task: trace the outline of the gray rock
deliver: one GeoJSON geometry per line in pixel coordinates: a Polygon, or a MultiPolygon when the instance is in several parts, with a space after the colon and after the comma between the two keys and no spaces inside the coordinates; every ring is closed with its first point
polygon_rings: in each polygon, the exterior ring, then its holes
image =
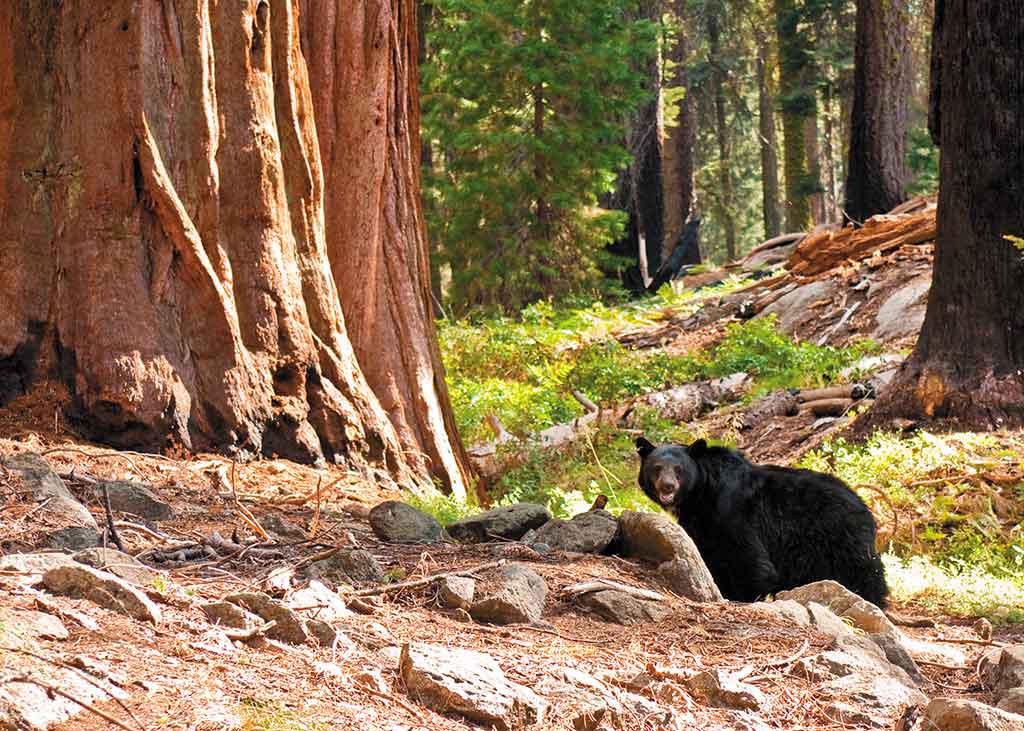
{"type": "Polygon", "coordinates": [[[1015,645],[1003,647],[996,673],[996,681],[993,688],[1000,697],[1004,691],[1024,686],[1024,645],[1015,645]]]}
{"type": "Polygon", "coordinates": [[[923,728],[936,731],[1021,731],[1024,727],[1024,715],[1006,712],[975,701],[941,698],[936,698],[929,702],[925,710],[923,728]]]}
{"type": "MultiPolygon", "coordinates": [[[[169,504],[163,501],[151,490],[151,486],[123,480],[105,482],[109,496],[112,510],[119,512],[128,513],[153,521],[169,520],[175,518],[175,512],[169,504]]],[[[97,485],[97,490],[101,490],[101,485],[97,485]]]]}
{"type": "Polygon", "coordinates": [[[261,518],[261,525],[268,531],[286,540],[302,541],[306,539],[306,532],[300,526],[289,520],[280,513],[271,513],[261,518]]]}
{"type": "Polygon", "coordinates": [[[1002,647],[993,647],[985,650],[978,664],[979,675],[983,686],[987,689],[994,689],[998,683],[999,677],[999,665],[1002,654],[1002,647]]]}
{"type": "Polygon", "coordinates": [[[284,604],[306,618],[321,620],[327,622],[331,622],[352,617],[354,613],[349,610],[340,596],[318,580],[311,580],[306,587],[291,592],[285,600],[284,604]]]}
{"type": "Polygon", "coordinates": [[[767,700],[764,694],[757,688],[749,684],[743,683],[724,672],[719,670],[712,670],[698,673],[685,682],[691,692],[701,697],[709,705],[717,707],[749,710],[756,711],[766,706],[767,700]]]}
{"type": "Polygon", "coordinates": [[[444,539],[444,532],[440,524],[431,516],[405,503],[394,501],[386,501],[374,507],[369,514],[370,525],[377,537],[386,542],[407,543],[435,543],[444,539]]]}
{"type": "Polygon", "coordinates": [[[84,565],[76,564],[55,567],[43,573],[42,584],[53,593],[86,598],[102,606],[138,619],[156,624],[161,621],[161,614],[159,609],[139,588],[109,572],[101,571],[84,565]]]}
{"type": "Polygon", "coordinates": [[[107,571],[137,585],[152,588],[160,574],[128,554],[123,553],[115,549],[96,547],[80,551],[73,556],[75,561],[98,569],[107,571]]]}
{"type": "Polygon", "coordinates": [[[899,639],[898,633],[878,633],[868,635],[869,639],[879,647],[891,663],[905,670],[918,686],[928,685],[929,681],[924,677],[915,661],[899,639]]]}
{"type": "Polygon", "coordinates": [[[275,621],[276,625],[267,632],[267,636],[273,639],[292,644],[305,644],[309,637],[305,623],[298,613],[289,608],[282,603],[264,594],[252,592],[247,592],[226,596],[224,600],[257,615],[266,622],[275,621]]]}
{"type": "Polygon", "coordinates": [[[41,543],[43,547],[67,551],[77,551],[100,545],[100,535],[97,529],[87,526],[72,526],[49,532],[41,543]]]}
{"type": "Polygon", "coordinates": [[[333,647],[338,640],[345,636],[334,627],[328,623],[317,619],[306,619],[305,625],[308,636],[312,637],[321,647],[333,647]]]}
{"type": "Polygon", "coordinates": [[[834,613],[850,620],[852,624],[868,633],[894,632],[895,628],[880,609],[835,581],[823,580],[785,591],[778,592],[775,598],[779,600],[792,600],[806,606],[810,602],[815,602],[828,608],[834,613]]]}
{"type": "Polygon", "coordinates": [[[264,624],[259,616],[250,612],[235,604],[225,601],[216,601],[200,605],[200,607],[211,623],[222,626],[240,629],[248,629],[264,624]]]}
{"type": "Polygon", "coordinates": [[[883,302],[876,316],[876,327],[871,337],[881,343],[917,334],[923,324],[928,294],[931,287],[931,275],[924,275],[910,281],[898,289],[883,302]]]}
{"type": "Polygon", "coordinates": [[[928,682],[921,673],[917,665],[903,643],[901,634],[885,615],[881,609],[850,591],[837,582],[826,579],[777,594],[777,599],[797,602],[810,608],[812,604],[824,609],[828,612],[812,611],[816,624],[820,619],[822,631],[835,637],[843,637],[842,644],[853,644],[863,648],[867,640],[859,636],[853,637],[845,622],[835,622],[828,614],[833,614],[866,633],[871,640],[891,663],[903,669],[917,684],[924,684],[928,682]]]}
{"type": "Polygon", "coordinates": [[[797,330],[799,326],[805,322],[811,305],[818,301],[833,299],[840,292],[840,283],[830,278],[823,278],[798,287],[767,306],[757,317],[777,316],[779,329],[787,334],[791,334],[797,330]]]}
{"type": "Polygon", "coordinates": [[[511,564],[502,568],[499,576],[493,586],[483,590],[485,594],[477,598],[469,610],[470,615],[478,621],[500,624],[523,623],[533,623],[541,618],[547,594],[547,586],[543,579],[532,570],[519,564],[511,564]]]}
{"type": "Polygon", "coordinates": [[[581,605],[592,611],[605,620],[619,624],[628,625],[659,622],[672,614],[672,609],[659,602],[640,598],[622,591],[611,589],[586,593],[579,598],[581,605]]]}
{"type": "Polygon", "coordinates": [[[514,505],[499,507],[456,522],[447,526],[447,532],[454,540],[469,543],[484,542],[496,539],[520,540],[529,530],[539,528],[552,518],[545,506],[529,503],[518,503],[514,505]]]}
{"type": "Polygon", "coordinates": [[[344,549],[329,558],[313,563],[307,573],[311,576],[322,578],[335,583],[378,583],[384,580],[385,573],[379,561],[368,551],[361,549],[344,549]]]}
{"type": "MultiPolygon", "coordinates": [[[[98,535],[98,527],[93,517],[85,507],[73,496],[64,483],[53,471],[46,460],[37,454],[25,453],[4,459],[3,465],[20,477],[26,488],[32,491],[33,499],[37,502],[47,501],[42,511],[59,517],[78,527],[91,528],[94,535],[98,535]]],[[[89,546],[79,545],[83,548],[89,546]]]]}
{"type": "Polygon", "coordinates": [[[1012,688],[1004,692],[997,705],[1000,710],[1018,714],[1024,714],[1024,687],[1012,688]]]}
{"type": "Polygon", "coordinates": [[[438,581],[438,596],[442,605],[447,608],[469,610],[473,602],[475,591],[475,582],[473,578],[457,576],[448,576],[438,581]]]}
{"type": "Polygon", "coordinates": [[[800,659],[793,667],[792,673],[816,682],[824,682],[839,677],[844,677],[857,673],[877,674],[877,665],[862,653],[853,654],[836,650],[830,650],[810,657],[800,659]]]}
{"type": "Polygon", "coordinates": [[[578,514],[568,521],[557,519],[550,520],[537,529],[530,543],[540,543],[547,544],[549,549],[582,553],[601,553],[612,543],[618,531],[618,524],[614,516],[602,509],[578,514]]]}
{"type": "Polygon", "coordinates": [[[683,528],[663,515],[625,511],[619,518],[623,556],[641,558],[661,565],[660,575],[672,591],[695,601],[722,601],[722,596],[695,545],[683,528]]]}
{"type": "Polygon", "coordinates": [[[576,731],[597,731],[602,728],[615,727],[623,711],[622,706],[611,692],[599,692],[572,684],[559,677],[546,676],[537,683],[534,689],[551,704],[552,714],[568,720],[576,731]]]}
{"type": "Polygon", "coordinates": [[[20,572],[28,574],[41,574],[50,569],[59,566],[75,564],[73,559],[65,553],[51,552],[9,554],[0,558],[0,570],[20,572]]]}
{"type": "Polygon", "coordinates": [[[410,695],[426,705],[442,713],[454,712],[470,720],[494,727],[500,731],[512,731],[543,722],[547,706],[546,702],[527,687],[509,681],[493,658],[485,654],[462,649],[414,643],[402,646],[399,664],[400,674],[410,695]]]}
{"type": "Polygon", "coordinates": [[[833,699],[824,706],[827,714],[836,721],[848,724],[858,724],[888,729],[892,727],[893,720],[908,706],[925,704],[929,699],[908,681],[904,682],[891,676],[854,673],[818,686],[822,697],[833,699]]]}
{"type": "Polygon", "coordinates": [[[36,638],[60,640],[68,639],[69,632],[61,621],[52,615],[41,612],[16,608],[0,607],[0,635],[4,642],[11,644],[15,638],[25,641],[29,641],[36,638]]]}
{"type": "Polygon", "coordinates": [[[810,626],[811,622],[807,609],[799,603],[791,600],[784,600],[776,598],[773,602],[759,602],[752,605],[762,612],[776,619],[801,627],[810,626]]]}

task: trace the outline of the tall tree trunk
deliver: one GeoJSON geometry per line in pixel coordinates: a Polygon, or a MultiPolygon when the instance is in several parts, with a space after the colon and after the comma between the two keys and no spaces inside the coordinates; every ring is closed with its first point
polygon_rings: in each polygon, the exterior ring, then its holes
{"type": "Polygon", "coordinates": [[[353,347],[364,375],[393,423],[407,461],[438,479],[446,491],[464,496],[469,474],[468,459],[458,439],[443,370],[432,313],[428,248],[420,198],[420,154],[417,51],[418,39],[416,0],[300,0],[303,44],[307,54],[325,180],[326,230],[327,249],[353,347]]]}
{"type": "Polygon", "coordinates": [[[933,66],[936,111],[931,118],[942,151],[934,274],[925,321],[915,350],[894,383],[870,412],[868,425],[896,416],[951,420],[960,428],[997,428],[1024,424],[1024,251],[1024,101],[1024,56],[1021,52],[1021,20],[1024,16],[1024,0],[937,0],[933,38],[935,61],[952,61],[933,66]]]}
{"type": "MultiPolygon", "coordinates": [[[[86,433],[115,445],[157,448],[173,443],[195,448],[220,447],[314,461],[322,456],[358,467],[381,466],[401,481],[424,480],[426,473],[411,468],[392,426],[363,376],[348,338],[324,236],[323,181],[306,65],[300,49],[296,7],[288,0],[211,4],[202,0],[115,0],[109,2],[14,0],[0,4],[0,403],[30,390],[46,377],[59,378],[72,394],[69,409],[86,433]]],[[[375,153],[361,138],[375,117],[364,113],[345,119],[337,134],[360,135],[364,155],[375,153]]],[[[349,53],[388,61],[388,51],[358,44],[349,53]]],[[[428,333],[411,322],[399,351],[428,333]]],[[[395,128],[376,147],[377,154],[402,143],[395,128]]],[[[401,291],[381,288],[381,296],[398,299],[401,291]]],[[[354,255],[338,266],[360,267],[354,255]]],[[[398,206],[392,190],[381,197],[398,206]]]]}
{"type": "Polygon", "coordinates": [[[811,91],[811,97],[813,101],[812,112],[804,120],[805,147],[807,156],[809,200],[812,220],[816,226],[828,222],[826,210],[824,191],[822,183],[822,170],[818,123],[818,108],[816,92],[811,91]]]}
{"type": "Polygon", "coordinates": [[[908,0],[857,0],[854,88],[845,211],[850,220],[861,222],[875,214],[887,212],[904,200],[908,173],[905,160],[905,142],[907,130],[907,113],[912,81],[911,66],[910,9],[908,0]]]}
{"type": "Polygon", "coordinates": [[[826,220],[830,222],[842,221],[838,193],[838,186],[836,150],[836,138],[834,85],[830,82],[825,85],[823,96],[823,148],[826,220]]]}
{"type": "Polygon", "coordinates": [[[805,88],[809,53],[806,39],[798,29],[802,13],[795,0],[775,0],[776,29],[778,40],[780,68],[780,104],[782,112],[785,185],[786,198],[785,211],[786,228],[791,231],[809,230],[812,221],[810,203],[810,196],[813,186],[808,170],[805,129],[805,121],[814,111],[814,95],[805,88]]]}
{"type": "MultiPolygon", "coordinates": [[[[444,317],[442,278],[440,266],[440,254],[437,241],[430,242],[430,253],[429,257],[430,267],[432,310],[435,317],[444,317]]],[[[433,3],[419,0],[418,7],[418,61],[420,69],[427,63],[429,51],[428,44],[428,30],[434,11],[433,3]]],[[[421,168],[429,176],[433,169],[433,151],[430,139],[423,138],[420,145],[421,153],[421,168]]],[[[434,210],[429,200],[424,200],[424,207],[428,213],[434,210]]],[[[422,108],[421,103],[421,113],[425,113],[422,108]]]]}
{"type": "Polygon", "coordinates": [[[689,81],[688,67],[690,52],[690,44],[686,22],[688,17],[685,0],[673,0],[673,11],[678,30],[668,57],[674,65],[673,76],[666,85],[682,91],[683,96],[678,103],[678,112],[675,125],[666,128],[664,147],[664,160],[665,228],[662,249],[662,261],[666,261],[678,243],[686,221],[694,210],[695,200],[695,184],[694,148],[696,144],[697,125],[689,81]]]}
{"type": "Polygon", "coordinates": [[[775,130],[774,101],[771,91],[768,60],[769,52],[767,40],[762,33],[757,33],[757,46],[756,72],[758,87],[759,132],[761,159],[764,238],[768,239],[778,236],[781,232],[779,178],[776,128],[775,130]]]}
{"type": "Polygon", "coordinates": [[[727,261],[733,261],[736,257],[736,233],[731,158],[731,144],[726,115],[725,84],[725,74],[722,64],[719,20],[715,12],[709,11],[707,17],[709,64],[712,70],[712,78],[715,114],[715,130],[719,156],[718,174],[720,190],[718,197],[718,216],[724,229],[727,261]]]}

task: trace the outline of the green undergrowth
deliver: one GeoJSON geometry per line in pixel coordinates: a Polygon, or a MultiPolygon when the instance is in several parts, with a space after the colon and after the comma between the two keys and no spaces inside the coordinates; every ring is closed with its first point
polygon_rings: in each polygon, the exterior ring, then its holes
{"type": "Polygon", "coordinates": [[[988,616],[1002,621],[1024,621],[1024,481],[1020,462],[1022,447],[1019,435],[964,433],[937,435],[922,431],[908,437],[878,432],[863,444],[851,444],[842,439],[835,439],[803,457],[799,466],[833,473],[855,488],[872,507],[888,550],[887,571],[896,598],[959,614],[988,616]]]}
{"type": "Polygon", "coordinates": [[[829,384],[840,371],[878,348],[868,340],[842,349],[797,342],[779,332],[773,317],[731,324],[723,341],[709,351],[674,356],[660,350],[634,351],[620,345],[610,333],[627,325],[656,324],[652,318],[667,307],[683,308],[693,301],[693,295],[671,295],[669,290],[652,304],[611,307],[597,302],[587,307],[556,308],[546,301],[525,309],[520,320],[505,318],[442,323],[439,333],[456,420],[465,443],[474,444],[492,439],[485,422],[486,415],[494,413],[511,432],[523,436],[582,415],[583,409],[571,394],[578,390],[596,403],[607,406],[641,394],[698,380],[745,372],[756,376],[755,394],[782,387],[811,387],[829,384]]]}

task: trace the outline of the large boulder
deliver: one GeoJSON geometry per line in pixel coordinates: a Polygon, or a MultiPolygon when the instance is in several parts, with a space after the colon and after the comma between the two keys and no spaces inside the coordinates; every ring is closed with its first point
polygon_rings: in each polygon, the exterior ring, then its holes
{"type": "Polygon", "coordinates": [[[876,316],[876,327],[871,337],[882,343],[918,334],[923,324],[928,294],[931,287],[931,277],[929,273],[916,278],[902,286],[889,296],[881,305],[876,316]]]}
{"type": "Polygon", "coordinates": [[[531,503],[518,503],[513,505],[496,508],[456,522],[447,526],[447,532],[454,540],[466,543],[478,543],[496,539],[519,540],[530,530],[540,528],[552,518],[545,506],[531,503]]]}
{"type": "Polygon", "coordinates": [[[673,592],[696,601],[722,601],[722,596],[711,575],[692,540],[682,527],[663,515],[626,511],[619,516],[621,551],[624,556],[641,558],[659,565],[659,574],[673,592]]]}
{"type": "Polygon", "coordinates": [[[602,509],[578,514],[568,521],[557,519],[550,520],[535,531],[530,543],[542,543],[554,550],[582,553],[602,553],[612,543],[618,532],[618,524],[614,516],[602,509]]]}
{"type": "Polygon", "coordinates": [[[404,543],[435,543],[444,539],[444,530],[435,518],[405,503],[397,501],[386,501],[375,506],[369,513],[369,521],[372,529],[376,536],[385,542],[404,543]]]}
{"type": "Polygon", "coordinates": [[[811,305],[821,301],[834,299],[840,293],[840,283],[836,280],[826,277],[800,286],[765,307],[758,317],[777,316],[779,329],[786,334],[793,334],[801,325],[807,321],[807,314],[810,310],[811,305]]]}
{"type": "Polygon", "coordinates": [[[468,719],[502,731],[514,731],[543,722],[547,705],[544,700],[528,688],[508,680],[496,661],[488,655],[468,650],[443,646],[415,643],[402,646],[399,662],[400,673],[409,694],[424,704],[442,713],[456,713],[468,719]]]}
{"type": "Polygon", "coordinates": [[[528,567],[518,564],[510,564],[502,568],[497,578],[482,586],[478,583],[476,589],[477,598],[469,609],[470,615],[478,621],[497,624],[530,623],[536,622],[541,618],[547,595],[547,586],[543,579],[528,567]]]}

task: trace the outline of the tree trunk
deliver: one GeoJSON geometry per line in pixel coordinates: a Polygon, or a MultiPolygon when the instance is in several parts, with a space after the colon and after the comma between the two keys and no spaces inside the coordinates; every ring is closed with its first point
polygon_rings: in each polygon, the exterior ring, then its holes
{"type": "Polygon", "coordinates": [[[757,39],[757,49],[756,70],[758,86],[759,116],[759,129],[761,160],[764,233],[765,240],[778,236],[781,232],[781,227],[778,158],[776,145],[777,141],[772,95],[769,80],[767,39],[759,33],[757,39]]]}
{"type": "Polygon", "coordinates": [[[818,123],[818,106],[815,91],[809,91],[812,102],[811,112],[804,120],[805,148],[807,157],[808,175],[808,190],[812,221],[816,226],[828,222],[822,180],[822,170],[818,123]]]}
{"type": "Polygon", "coordinates": [[[1020,51],[1024,0],[938,0],[933,37],[937,58],[958,61],[941,65],[937,112],[931,116],[942,150],[934,274],[924,325],[915,350],[897,379],[869,414],[868,427],[894,416],[950,420],[959,428],[998,428],[1024,424],[1024,252],[1019,238],[1017,245],[1005,236],[1024,237],[1024,55],[1020,51]]]}
{"type": "Polygon", "coordinates": [[[845,209],[847,217],[859,223],[873,215],[886,212],[905,200],[905,187],[908,176],[905,159],[908,100],[911,94],[912,75],[911,71],[910,10],[908,0],[857,0],[854,89],[845,209]]]}
{"type": "Polygon", "coordinates": [[[810,192],[814,189],[808,171],[805,130],[805,119],[813,112],[814,104],[813,93],[805,89],[809,51],[806,39],[798,30],[802,12],[794,0],[775,0],[776,27],[778,39],[780,67],[780,104],[782,112],[786,203],[786,228],[790,231],[802,231],[811,228],[810,192]]]}
{"type": "Polygon", "coordinates": [[[324,167],[327,249],[349,332],[362,371],[394,426],[407,461],[438,479],[446,492],[464,496],[469,474],[468,459],[458,438],[444,376],[431,305],[429,257],[420,196],[420,154],[417,49],[418,41],[417,0],[308,0],[300,0],[303,44],[309,64],[320,151],[324,167]]]}
{"type": "Polygon", "coordinates": [[[722,65],[719,20],[715,12],[709,12],[707,18],[709,64],[712,70],[712,79],[716,126],[715,130],[719,156],[718,172],[720,191],[717,197],[718,205],[718,216],[724,229],[727,261],[733,261],[736,257],[736,231],[731,160],[731,142],[726,118],[725,75],[722,65]]]}
{"type": "MultiPolygon", "coordinates": [[[[322,457],[358,468],[380,467],[405,484],[428,485],[427,473],[409,455],[361,371],[348,336],[325,238],[324,185],[305,58],[300,48],[297,6],[290,0],[209,4],[204,0],[116,0],[109,2],[19,0],[0,4],[0,403],[30,391],[46,377],[58,378],[70,391],[68,410],[86,434],[118,446],[216,448],[314,461],[322,457]]],[[[359,271],[359,292],[400,312],[410,301],[426,312],[426,276],[383,278],[375,268],[397,270],[416,249],[395,233],[411,219],[409,197],[415,190],[414,115],[383,118],[390,106],[374,107],[367,98],[403,106],[415,98],[415,64],[405,64],[406,76],[329,89],[346,111],[324,124],[340,140],[358,137],[359,159],[403,161],[375,178],[358,166],[348,183],[390,216],[385,232],[357,224],[340,240],[334,228],[335,274],[359,271]],[[362,250],[388,250],[386,266],[362,250]]],[[[436,351],[428,319],[390,321],[382,313],[376,317],[388,363],[396,353],[409,360],[393,370],[397,383],[423,378],[413,357],[436,351]]],[[[386,67],[416,53],[406,27],[383,26],[373,45],[362,34],[363,26],[345,15],[351,35],[339,37],[338,55],[386,67]]],[[[408,402],[429,398],[430,384],[418,379],[408,402]]],[[[357,313],[352,319],[361,334],[368,329],[357,313]]]]}
{"type": "Polygon", "coordinates": [[[693,211],[695,201],[694,168],[694,148],[696,144],[697,125],[689,81],[688,67],[690,47],[686,24],[687,17],[685,0],[674,0],[673,11],[678,28],[668,58],[675,64],[673,76],[668,85],[681,90],[683,95],[678,104],[678,112],[675,125],[666,128],[666,135],[664,143],[664,160],[665,229],[662,250],[662,261],[667,261],[682,235],[684,224],[693,211]]]}

